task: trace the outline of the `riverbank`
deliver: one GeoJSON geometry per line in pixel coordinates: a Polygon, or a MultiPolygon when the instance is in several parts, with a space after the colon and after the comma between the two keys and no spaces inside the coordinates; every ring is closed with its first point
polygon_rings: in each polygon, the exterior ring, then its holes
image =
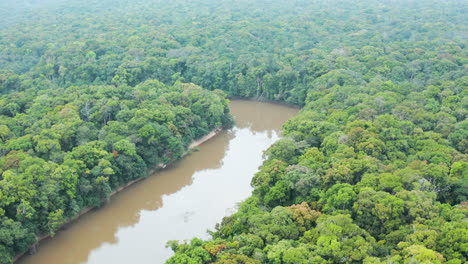
{"type": "Polygon", "coordinates": [[[201,138],[197,140],[192,142],[189,146],[188,149],[190,150],[194,148],[199,146],[205,142],[209,140],[215,136],[222,131],[222,128],[217,128],[213,130],[206,135],[201,138]]]}
{"type": "MultiPolygon", "coordinates": [[[[206,135],[194,141],[188,146],[187,150],[184,154],[183,157],[189,154],[191,150],[201,145],[214,137],[219,134],[222,130],[222,128],[215,128],[206,135]]],[[[13,258],[13,262],[16,262],[28,253],[32,255],[35,254],[38,244],[45,239],[49,238],[52,236],[49,234],[37,236],[37,242],[32,245],[29,249],[24,252],[17,255],[13,258]]],[[[76,221],[82,216],[92,210],[98,207],[92,207],[84,208],[79,214],[63,223],[59,229],[62,230],[76,221]]],[[[110,200],[114,195],[147,178],[148,177],[142,177],[137,179],[133,180],[122,186],[112,191],[109,197],[110,200]]],[[[148,169],[148,175],[153,176],[158,170],[163,169],[168,165],[166,164],[159,164],[156,169],[148,169]]]]}

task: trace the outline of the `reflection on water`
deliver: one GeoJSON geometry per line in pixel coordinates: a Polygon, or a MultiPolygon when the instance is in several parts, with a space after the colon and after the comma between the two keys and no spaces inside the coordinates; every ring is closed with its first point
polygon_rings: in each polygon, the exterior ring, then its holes
{"type": "Polygon", "coordinates": [[[296,109],[272,104],[246,101],[232,101],[231,111],[235,117],[236,127],[228,131],[224,131],[200,147],[200,151],[195,152],[154,175],[115,195],[108,204],[83,216],[79,220],[56,235],[40,244],[38,253],[33,256],[28,256],[20,260],[20,264],[50,264],[153,263],[162,263],[173,253],[163,245],[169,240],[181,240],[190,239],[195,236],[207,238],[206,230],[211,229],[225,216],[234,213],[236,204],[249,196],[251,191],[250,180],[262,161],[262,152],[278,138],[278,130],[286,120],[297,113],[296,109]]]}

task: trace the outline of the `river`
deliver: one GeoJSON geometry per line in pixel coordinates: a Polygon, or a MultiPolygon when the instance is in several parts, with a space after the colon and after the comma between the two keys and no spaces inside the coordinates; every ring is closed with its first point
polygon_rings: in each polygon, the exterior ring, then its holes
{"type": "Polygon", "coordinates": [[[213,230],[216,223],[220,222],[222,218],[235,212],[237,204],[248,197],[251,193],[250,181],[262,162],[262,153],[280,137],[279,132],[282,125],[286,120],[297,114],[298,109],[277,104],[249,101],[237,100],[231,102],[230,108],[236,122],[235,128],[223,132],[201,145],[199,150],[160,171],[116,194],[105,206],[89,212],[51,238],[45,240],[40,243],[36,254],[23,257],[16,263],[23,264],[125,264],[133,263],[144,264],[164,263],[172,254],[171,250],[164,247],[168,240],[187,240],[194,237],[209,238],[206,230],[213,230]]]}

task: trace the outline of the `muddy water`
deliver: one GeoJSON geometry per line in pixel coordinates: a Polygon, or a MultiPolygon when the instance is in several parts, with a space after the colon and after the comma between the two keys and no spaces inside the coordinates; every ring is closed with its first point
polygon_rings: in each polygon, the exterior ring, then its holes
{"type": "Polygon", "coordinates": [[[226,216],[235,212],[237,203],[248,197],[251,193],[250,180],[262,162],[262,152],[279,138],[279,129],[285,121],[296,114],[298,110],[290,107],[273,104],[248,101],[232,101],[230,107],[237,124],[232,130],[222,132],[207,142],[200,146],[200,150],[182,159],[171,166],[115,195],[108,204],[97,210],[93,210],[65,229],[59,232],[55,236],[40,243],[36,255],[23,257],[18,263],[23,264],[125,264],[133,263],[146,264],[162,263],[172,255],[172,251],[164,247],[168,240],[186,240],[196,236],[208,239],[206,231],[211,229],[226,216]]]}

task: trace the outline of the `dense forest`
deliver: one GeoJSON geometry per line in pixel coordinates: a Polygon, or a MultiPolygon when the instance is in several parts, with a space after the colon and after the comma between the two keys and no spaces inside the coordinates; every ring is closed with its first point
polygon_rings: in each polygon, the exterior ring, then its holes
{"type": "Polygon", "coordinates": [[[466,263],[468,257],[468,160],[468,148],[467,3],[463,1],[303,0],[194,0],[113,0],[31,0],[18,3],[8,0],[0,6],[0,58],[0,263],[10,263],[15,255],[26,250],[43,233],[53,234],[62,224],[85,208],[102,204],[115,189],[145,175],[148,169],[180,159],[191,141],[220,126],[228,126],[232,123],[225,96],[277,101],[304,107],[299,115],[284,125],[284,138],[265,152],[265,161],[252,181],[253,195],[239,206],[239,211],[218,225],[209,242],[195,238],[187,244],[167,243],[176,253],[167,263],[466,263]],[[8,12],[8,5],[15,6],[16,12],[8,12]]]}
{"type": "MultiPolygon", "coordinates": [[[[130,84],[123,81],[118,84],[80,79],[72,83],[61,83],[41,73],[41,61],[46,54],[32,54],[28,63],[28,44],[11,49],[11,36],[18,40],[26,36],[36,36],[29,31],[22,36],[15,31],[25,25],[18,25],[12,28],[6,27],[2,31],[0,87],[2,94],[0,98],[0,264],[11,263],[16,255],[27,250],[41,236],[48,234],[52,235],[68,220],[80,214],[84,209],[102,205],[116,189],[138,179],[147,176],[149,169],[154,170],[181,158],[187,151],[189,144],[214,129],[230,126],[232,122],[225,93],[221,90],[209,91],[194,84],[177,81],[164,83],[150,78],[130,84]],[[16,59],[10,56],[17,52],[24,53],[15,55],[16,59]]],[[[85,54],[85,63],[91,59],[97,62],[97,55],[91,50],[85,54]]],[[[31,45],[47,45],[48,42],[31,40],[31,45]]],[[[73,62],[82,55],[66,53],[73,62]]],[[[54,35],[58,40],[61,35],[54,35]]],[[[41,41],[51,41],[45,38],[41,41]]]]}

